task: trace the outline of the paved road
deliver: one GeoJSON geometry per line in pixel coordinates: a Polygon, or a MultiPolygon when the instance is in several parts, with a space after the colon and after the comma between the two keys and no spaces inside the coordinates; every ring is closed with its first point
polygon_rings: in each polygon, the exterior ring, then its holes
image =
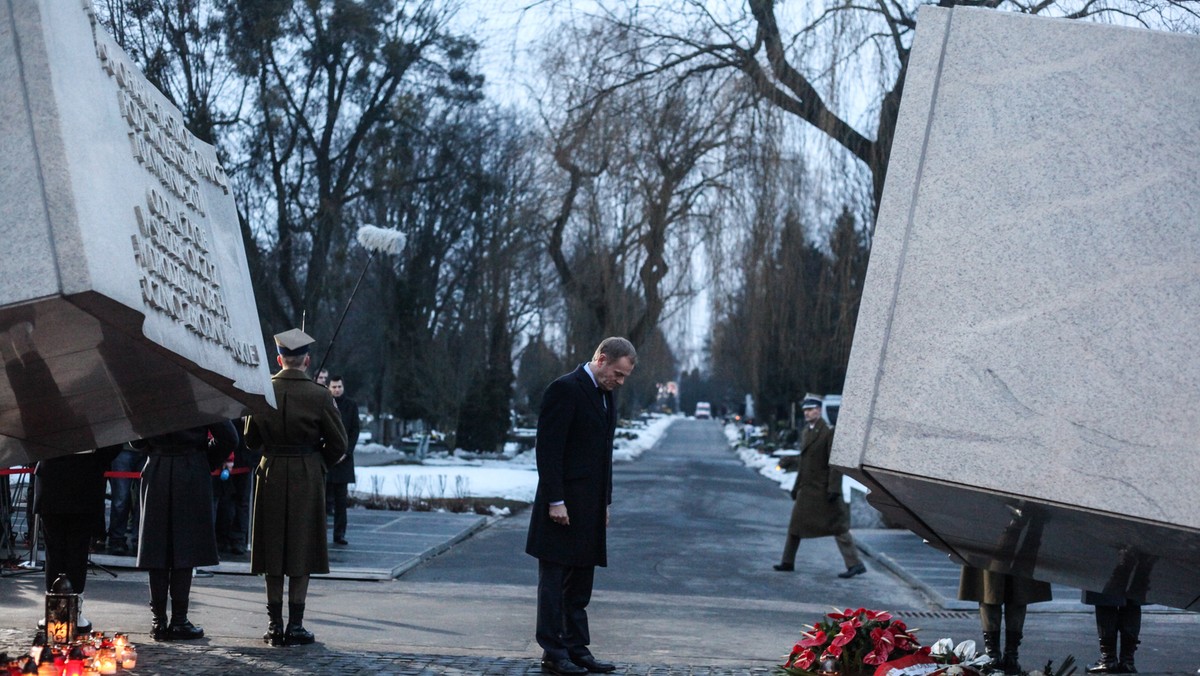
{"type": "MultiPolygon", "coordinates": [[[[739,463],[726,446],[717,423],[682,420],[637,462],[617,465],[609,568],[599,571],[591,613],[595,653],[618,662],[628,674],[765,674],[793,644],[803,624],[814,621],[832,606],[887,608],[920,627],[927,642],[943,636],[975,639],[979,625],[973,615],[932,606],[921,591],[870,558],[868,574],[846,581],[836,577],[842,566],[831,538],[804,542],[793,574],[776,573],[770,567],[778,558],[790,505],[785,492],[739,463]]],[[[232,665],[281,673],[531,674],[539,651],[532,638],[536,565],[523,551],[527,512],[498,522],[394,581],[314,580],[307,623],[321,642],[308,648],[266,649],[255,639],[263,630],[262,581],[241,575],[196,579],[192,617],[208,630],[208,639],[198,644],[146,644],[145,573],[124,570],[116,580],[99,575],[88,582],[86,613],[100,628],[130,631],[146,648],[140,674],[226,673],[232,665]]],[[[1147,624],[1139,664],[1144,672],[1194,673],[1200,661],[1194,641],[1200,632],[1196,614],[1156,614],[1147,624]]],[[[1071,654],[1090,660],[1094,657],[1091,613],[1031,613],[1023,662],[1030,667],[1071,654]]],[[[37,618],[42,598],[37,575],[0,580],[0,650],[15,645],[37,618]]],[[[887,542],[888,532],[860,534],[865,543],[887,542]]]]}

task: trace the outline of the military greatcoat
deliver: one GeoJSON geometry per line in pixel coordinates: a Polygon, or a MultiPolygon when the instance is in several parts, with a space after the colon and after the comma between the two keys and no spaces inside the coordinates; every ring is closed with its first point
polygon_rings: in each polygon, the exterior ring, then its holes
{"type": "Polygon", "coordinates": [[[1017,605],[1024,605],[1052,600],[1052,592],[1049,583],[1033,579],[986,570],[968,566],[964,566],[961,571],[958,595],[959,600],[975,601],[981,603],[996,605],[1012,604],[1017,605]]]}
{"type": "Polygon", "coordinates": [[[148,451],[141,479],[141,509],[137,564],[141,569],[175,569],[214,565],[219,563],[213,527],[212,485],[211,472],[238,444],[237,430],[229,420],[130,442],[136,449],[148,451]]]}
{"type": "Polygon", "coordinates": [[[797,469],[798,473],[792,492],[794,503],[788,529],[790,535],[801,538],[808,538],[838,535],[849,531],[849,511],[842,497],[841,481],[842,475],[829,467],[833,432],[823,419],[818,419],[811,427],[805,426],[801,439],[801,455],[782,460],[780,466],[785,469],[797,469]]]}
{"type": "Polygon", "coordinates": [[[255,497],[253,513],[251,572],[255,574],[298,576],[329,572],[325,511],[325,487],[327,467],[338,461],[347,450],[347,436],[332,396],[327,389],[311,381],[302,370],[284,369],[272,377],[277,409],[255,414],[247,419],[245,439],[249,448],[261,451],[263,456],[255,472],[255,497]]]}

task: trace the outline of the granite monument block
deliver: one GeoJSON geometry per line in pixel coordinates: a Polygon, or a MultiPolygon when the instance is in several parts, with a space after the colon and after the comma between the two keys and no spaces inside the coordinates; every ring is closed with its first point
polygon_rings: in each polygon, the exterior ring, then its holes
{"type": "Polygon", "coordinates": [[[872,503],[963,563],[1184,608],[1200,609],[1200,340],[1200,152],[1200,37],[972,8],[921,7],[849,367],[832,459],[872,488],[872,503]]]}
{"type": "Polygon", "coordinates": [[[239,415],[250,407],[274,404],[262,337],[229,180],[211,147],[186,130],[179,110],[148,81],[96,20],[89,0],[26,0],[0,4],[0,242],[0,355],[5,367],[0,387],[0,466],[60,455],[239,415]]]}

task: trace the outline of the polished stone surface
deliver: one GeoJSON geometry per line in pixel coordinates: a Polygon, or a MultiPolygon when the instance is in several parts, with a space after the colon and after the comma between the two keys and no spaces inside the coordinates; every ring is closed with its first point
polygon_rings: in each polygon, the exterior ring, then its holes
{"type": "Polygon", "coordinates": [[[42,0],[0,5],[0,159],[0,233],[7,254],[0,258],[0,353],[6,373],[0,384],[0,466],[71,452],[198,424],[272,403],[267,363],[232,194],[213,149],[183,129],[181,114],[140,73],[92,17],[88,3],[42,0]]]}
{"type": "MultiPolygon", "coordinates": [[[[833,462],[862,469],[868,484],[889,489],[873,499],[974,564],[1003,569],[1012,559],[989,535],[1007,523],[1002,505],[1013,499],[1060,507],[1098,531],[1078,531],[1104,544],[1104,553],[1036,557],[1030,570],[1049,580],[1102,588],[1120,551],[1127,546],[1158,557],[1163,586],[1199,579],[1181,557],[1200,543],[1200,504],[1194,499],[1200,467],[1200,359],[1195,345],[1200,329],[1200,203],[1194,197],[1200,170],[1200,37],[975,9],[922,7],[844,393],[833,462]],[[1158,529],[1149,543],[1133,536],[1158,529]],[[982,501],[965,500],[964,489],[982,501]]],[[[1176,604],[1200,597],[1200,582],[1181,588],[1150,587],[1150,598],[1176,604]]]]}

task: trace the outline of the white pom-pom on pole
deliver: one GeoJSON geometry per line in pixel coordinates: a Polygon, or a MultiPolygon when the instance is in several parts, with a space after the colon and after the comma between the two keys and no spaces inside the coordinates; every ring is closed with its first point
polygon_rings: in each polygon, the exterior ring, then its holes
{"type": "Polygon", "coordinates": [[[370,253],[361,273],[344,308],[324,356],[317,369],[313,374],[314,379],[319,374],[332,351],[334,343],[359,287],[371,262],[377,253],[396,255],[401,254],[407,241],[404,233],[395,229],[382,228],[372,225],[363,225],[357,230],[356,237],[359,244],[370,253]]]}
{"type": "Polygon", "coordinates": [[[357,240],[361,246],[370,251],[396,255],[401,253],[406,243],[406,235],[398,230],[381,228],[373,225],[362,225],[357,232],[357,240]]]}

